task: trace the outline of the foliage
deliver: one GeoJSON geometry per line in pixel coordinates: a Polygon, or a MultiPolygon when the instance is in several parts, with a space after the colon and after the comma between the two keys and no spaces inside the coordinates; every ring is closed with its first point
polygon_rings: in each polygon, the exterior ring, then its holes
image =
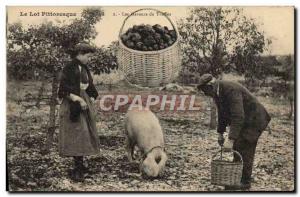
{"type": "Polygon", "coordinates": [[[51,76],[61,69],[63,65],[69,58],[68,52],[72,49],[74,45],[82,41],[87,41],[95,38],[96,34],[94,26],[101,18],[103,11],[99,8],[88,8],[83,10],[81,18],[76,19],[69,24],[66,24],[59,21],[53,22],[47,22],[37,25],[29,25],[27,28],[20,23],[8,24],[7,45],[7,58],[9,75],[21,80],[25,71],[37,70],[44,71],[51,76]]]}
{"type": "Polygon", "coordinates": [[[276,72],[275,70],[274,75],[280,77],[280,79],[281,79],[287,82],[288,81],[292,81],[294,78],[294,70],[295,68],[294,55],[288,55],[286,56],[282,56],[278,58],[279,63],[280,62],[276,67],[276,72]]]}
{"type": "Polygon", "coordinates": [[[288,55],[286,56],[282,56],[277,59],[280,63],[279,65],[275,67],[274,77],[275,76],[279,78],[279,79],[277,83],[274,84],[276,85],[272,87],[272,91],[285,98],[289,100],[290,104],[290,112],[289,116],[291,119],[294,111],[294,103],[295,91],[294,76],[295,68],[294,55],[288,55]]]}
{"type": "Polygon", "coordinates": [[[113,70],[117,69],[118,67],[116,55],[117,45],[117,41],[113,42],[107,47],[103,47],[97,48],[96,52],[93,55],[89,63],[89,65],[91,69],[94,73],[95,74],[100,75],[98,74],[104,73],[108,74],[113,70]]]}
{"type": "Polygon", "coordinates": [[[248,18],[244,16],[241,9],[235,8],[208,8],[199,7],[191,9],[188,17],[180,21],[178,25],[181,38],[181,45],[183,48],[183,64],[186,69],[182,70],[185,72],[190,72],[198,74],[210,73],[217,77],[222,73],[234,70],[247,76],[254,72],[259,65],[257,59],[261,53],[265,50],[270,41],[265,38],[264,33],[258,29],[258,26],[252,18],[248,18]]]}

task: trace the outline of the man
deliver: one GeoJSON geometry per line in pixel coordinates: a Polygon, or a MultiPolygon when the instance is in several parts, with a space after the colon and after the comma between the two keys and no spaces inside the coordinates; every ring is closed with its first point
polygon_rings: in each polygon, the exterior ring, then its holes
{"type": "MultiPolygon", "coordinates": [[[[213,98],[216,104],[218,111],[218,125],[217,132],[219,133],[218,142],[222,146],[224,142],[224,151],[229,151],[233,149],[239,152],[242,156],[244,162],[241,183],[239,186],[233,187],[225,187],[225,189],[249,189],[251,186],[251,177],[255,151],[258,139],[262,132],[267,126],[271,119],[268,113],[262,104],[244,87],[240,84],[236,82],[217,80],[210,74],[205,74],[200,77],[198,86],[198,90],[202,90],[204,94],[213,98]],[[230,126],[228,138],[224,140],[223,134],[226,130],[226,126],[230,126]]],[[[235,155],[234,160],[240,159],[235,155]]]]}

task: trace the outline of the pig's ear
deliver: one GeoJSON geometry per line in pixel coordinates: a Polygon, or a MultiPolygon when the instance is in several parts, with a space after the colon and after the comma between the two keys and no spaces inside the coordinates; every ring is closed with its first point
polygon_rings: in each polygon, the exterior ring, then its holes
{"type": "Polygon", "coordinates": [[[165,152],[162,152],[161,155],[161,162],[159,163],[166,163],[166,162],[168,158],[165,152]]]}
{"type": "Polygon", "coordinates": [[[160,163],[158,164],[159,168],[158,166],[159,170],[159,173],[161,173],[164,169],[166,162],[168,158],[165,152],[162,152],[161,159],[160,163]]]}

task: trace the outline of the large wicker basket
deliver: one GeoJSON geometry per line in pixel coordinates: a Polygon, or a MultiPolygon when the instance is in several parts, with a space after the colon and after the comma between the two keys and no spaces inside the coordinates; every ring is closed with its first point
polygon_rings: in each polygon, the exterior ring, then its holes
{"type": "Polygon", "coordinates": [[[167,15],[162,15],[166,17],[173,27],[177,35],[177,39],[172,45],[167,48],[161,50],[153,51],[142,51],[134,50],[129,48],[124,45],[121,39],[121,34],[122,36],[124,26],[128,18],[137,12],[144,10],[151,10],[156,11],[162,13],[161,11],[155,9],[149,8],[140,9],[133,12],[128,16],[125,19],[119,33],[119,46],[117,56],[119,66],[120,70],[124,73],[125,78],[131,83],[143,86],[154,87],[169,83],[173,81],[178,75],[180,70],[181,64],[181,56],[179,44],[178,39],[178,31],[175,26],[171,20],[167,15]]]}
{"type": "Polygon", "coordinates": [[[211,183],[215,185],[226,186],[235,186],[239,185],[241,180],[242,174],[243,165],[243,161],[242,157],[239,152],[235,151],[232,152],[236,154],[240,157],[240,161],[233,162],[231,161],[223,160],[222,155],[222,150],[213,156],[211,164],[211,183]],[[218,153],[220,153],[221,151],[221,156],[219,159],[215,159],[218,153]]]}

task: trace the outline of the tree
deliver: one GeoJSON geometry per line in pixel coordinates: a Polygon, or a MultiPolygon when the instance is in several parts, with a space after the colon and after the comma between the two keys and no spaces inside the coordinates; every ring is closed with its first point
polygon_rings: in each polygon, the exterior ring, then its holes
{"type": "Polygon", "coordinates": [[[266,80],[270,77],[274,76],[275,71],[277,66],[281,65],[282,64],[278,61],[276,56],[274,55],[269,55],[265,56],[261,56],[258,58],[258,62],[257,65],[264,65],[262,66],[257,67],[256,71],[252,72],[252,75],[253,73],[255,79],[258,79],[263,82],[261,82],[260,87],[266,85],[266,80]]]}
{"type": "Polygon", "coordinates": [[[97,49],[90,61],[89,65],[94,74],[98,74],[103,73],[109,74],[113,69],[117,69],[118,67],[117,59],[116,54],[117,46],[117,42],[113,42],[107,47],[103,47],[97,48],[97,49]]]}
{"type": "Polygon", "coordinates": [[[284,87],[280,88],[280,91],[284,97],[288,99],[290,106],[290,110],[288,116],[290,118],[292,118],[294,109],[294,81],[293,83],[294,77],[294,68],[295,70],[294,56],[292,55],[289,55],[279,58],[279,60],[281,64],[277,66],[275,71],[274,74],[275,76],[279,77],[280,80],[283,81],[283,86],[284,87]]]}
{"type": "MultiPolygon", "coordinates": [[[[257,59],[262,52],[266,49],[266,40],[264,36],[264,33],[258,30],[258,26],[253,19],[245,17],[242,13],[242,10],[237,8],[229,8],[213,7],[205,8],[201,7],[191,8],[188,17],[179,21],[178,27],[181,38],[181,45],[183,49],[183,64],[184,70],[192,71],[199,76],[205,73],[210,73],[217,78],[221,78],[223,72],[228,72],[233,70],[245,74],[246,78],[252,79],[252,72],[254,72],[257,66],[257,59]]],[[[212,103],[211,123],[210,128],[216,128],[216,112],[215,107],[212,103]]]]}
{"type": "Polygon", "coordinates": [[[100,21],[103,14],[102,8],[88,8],[83,10],[81,17],[74,20],[69,24],[62,23],[58,20],[56,25],[52,22],[46,22],[39,25],[31,25],[28,27],[23,27],[21,23],[9,24],[8,26],[7,41],[7,53],[8,71],[17,75],[22,75],[24,71],[34,68],[39,70],[45,74],[45,79],[51,80],[52,88],[50,103],[50,108],[49,123],[45,151],[48,152],[52,143],[55,129],[55,113],[57,101],[58,75],[60,71],[69,58],[69,54],[72,50],[74,45],[82,41],[88,41],[95,38],[97,34],[94,27],[96,23],[100,21]]]}

